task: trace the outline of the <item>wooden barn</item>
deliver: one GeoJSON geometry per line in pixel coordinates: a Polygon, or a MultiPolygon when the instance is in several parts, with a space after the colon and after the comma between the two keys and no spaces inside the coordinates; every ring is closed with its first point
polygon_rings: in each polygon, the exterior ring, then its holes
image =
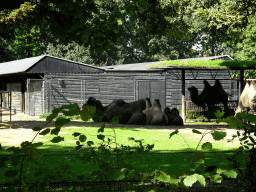
{"type": "MultiPolygon", "coordinates": [[[[79,73],[88,74],[86,73],[96,74],[101,73],[104,71],[96,67],[80,63],[59,58],[46,55],[41,56],[18,60],[4,63],[0,63],[0,80],[1,102],[1,110],[7,110],[11,107],[12,111],[19,113],[23,113],[34,116],[35,115],[37,116],[43,113],[49,112],[50,108],[52,108],[48,106],[49,99],[53,96],[51,96],[51,89],[50,85],[46,79],[47,73],[73,73],[71,74],[79,73]],[[11,106],[6,90],[7,92],[11,91],[12,99],[11,106]]],[[[58,81],[58,85],[62,86],[61,81],[58,81]]]]}
{"type": "MultiPolygon", "coordinates": [[[[0,64],[1,71],[0,76],[0,90],[11,90],[13,97],[12,108],[19,112],[24,112],[29,115],[38,115],[49,112],[54,108],[59,107],[64,104],[77,103],[81,106],[92,96],[102,101],[103,105],[108,105],[113,99],[123,99],[127,102],[131,102],[143,98],[149,97],[152,101],[156,98],[160,100],[162,108],[166,107],[177,107],[182,105],[182,97],[185,96],[185,100],[189,100],[188,87],[193,85],[199,89],[199,93],[203,88],[203,80],[208,79],[210,84],[214,85],[214,79],[220,79],[225,90],[233,96],[229,100],[238,100],[237,95],[239,95],[239,87],[236,81],[230,79],[230,73],[235,71],[226,70],[188,69],[184,70],[177,67],[171,68],[150,68],[150,65],[160,62],[155,62],[128,64],[102,67],[100,68],[55,57],[45,55],[36,57],[15,61],[0,64]],[[185,85],[182,84],[185,75],[185,85]]],[[[231,60],[230,56],[225,55],[199,58],[190,58],[200,60],[231,60]]]]}

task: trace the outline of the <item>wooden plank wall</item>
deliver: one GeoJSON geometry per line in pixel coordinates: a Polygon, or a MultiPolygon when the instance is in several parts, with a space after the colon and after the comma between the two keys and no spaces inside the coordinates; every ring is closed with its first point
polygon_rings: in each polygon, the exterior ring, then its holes
{"type": "MultiPolygon", "coordinates": [[[[92,96],[101,101],[104,106],[110,103],[115,99],[123,99],[127,102],[133,102],[136,98],[136,81],[146,79],[157,80],[161,80],[165,79],[166,87],[166,107],[174,107],[181,106],[181,80],[177,79],[177,76],[167,73],[157,73],[153,74],[149,73],[104,73],[100,74],[48,74],[45,79],[51,79],[51,85],[52,89],[51,100],[53,107],[58,107],[64,104],[74,103],[75,102],[81,105],[86,102],[88,98],[92,96]]],[[[199,90],[199,94],[203,89],[203,79],[211,79],[212,75],[207,71],[203,71],[197,74],[197,80],[186,80],[186,100],[190,100],[189,97],[188,87],[193,86],[197,87],[199,90]]],[[[230,80],[221,80],[222,85],[227,92],[231,94],[232,93],[230,80]]],[[[229,78],[229,73],[226,71],[220,71],[216,78],[220,79],[223,78],[229,78]]],[[[193,78],[193,73],[186,73],[186,78],[193,78]]],[[[213,86],[216,80],[207,80],[213,86]]],[[[177,73],[179,77],[178,71],[177,73]]]]}
{"type": "Polygon", "coordinates": [[[21,113],[22,111],[22,98],[21,87],[21,83],[8,83],[7,86],[7,91],[12,91],[12,111],[15,110],[16,110],[17,113],[21,113]]]}

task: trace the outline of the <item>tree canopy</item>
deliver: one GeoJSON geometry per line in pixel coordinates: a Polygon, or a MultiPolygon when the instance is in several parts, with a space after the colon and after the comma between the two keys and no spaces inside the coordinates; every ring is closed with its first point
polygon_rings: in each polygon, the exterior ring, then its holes
{"type": "MultiPolygon", "coordinates": [[[[66,45],[74,43],[89,49],[91,57],[94,63],[122,63],[152,60],[159,60],[183,58],[193,55],[191,51],[191,46],[199,38],[203,47],[203,52],[210,55],[218,54],[229,49],[236,50],[248,57],[253,54],[255,58],[254,45],[250,42],[248,46],[248,35],[253,38],[253,28],[255,17],[256,4],[255,0],[203,0],[199,1],[195,0],[172,0],[168,1],[164,0],[107,0],[103,1],[99,0],[76,0],[72,1],[66,0],[20,0],[13,2],[5,2],[1,0],[0,17],[0,54],[2,59],[7,58],[11,59],[11,54],[19,54],[15,58],[37,55],[47,50],[48,42],[52,45],[66,45]],[[241,49],[244,45],[251,54],[248,55],[246,50],[243,54],[241,49]],[[181,45],[182,49],[176,49],[181,45]],[[5,49],[8,44],[9,50],[5,49]]],[[[242,56],[234,54],[240,58],[242,56]]]]}

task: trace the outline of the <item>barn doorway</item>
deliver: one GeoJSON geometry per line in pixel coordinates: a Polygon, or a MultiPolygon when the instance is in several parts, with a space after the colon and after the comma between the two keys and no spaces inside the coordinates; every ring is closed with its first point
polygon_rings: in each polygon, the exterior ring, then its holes
{"type": "Polygon", "coordinates": [[[141,99],[150,98],[151,102],[153,103],[155,99],[159,99],[160,101],[161,107],[163,110],[166,106],[166,94],[165,89],[166,91],[166,85],[164,80],[137,80],[136,83],[136,100],[141,99]]]}

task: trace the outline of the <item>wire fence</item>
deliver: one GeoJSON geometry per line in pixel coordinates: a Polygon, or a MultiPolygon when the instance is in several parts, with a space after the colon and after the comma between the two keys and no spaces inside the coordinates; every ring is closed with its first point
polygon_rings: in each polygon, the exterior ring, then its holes
{"type": "MultiPolygon", "coordinates": [[[[54,182],[50,183],[47,187],[42,190],[45,191],[148,191],[151,189],[161,189],[169,191],[226,191],[224,192],[231,191],[251,191],[251,186],[249,185],[243,186],[243,183],[237,179],[224,178],[221,183],[215,183],[212,181],[208,180],[209,184],[204,187],[196,183],[189,188],[185,188],[179,187],[175,185],[171,185],[167,183],[156,182],[135,180],[123,181],[72,181],[54,182]]],[[[4,183],[0,185],[0,191],[20,191],[20,187],[19,184],[11,183],[4,183]]],[[[23,183],[21,187],[22,191],[30,191],[29,189],[33,189],[32,191],[41,191],[40,185],[36,183],[23,183]]],[[[57,156],[67,155],[79,155],[77,154],[68,154],[58,154],[57,156]]],[[[56,156],[55,154],[46,154],[43,156],[56,156]]],[[[0,155],[0,159],[2,157],[10,156],[11,155],[0,155]]],[[[193,153],[191,152],[177,152],[180,153],[193,153]]],[[[163,153],[154,153],[154,155],[158,155],[163,153]]],[[[225,151],[224,153],[231,152],[235,152],[233,151],[225,151]]],[[[167,154],[173,154],[172,152],[167,154]]],[[[212,153],[217,153],[215,152],[209,152],[212,153]]]]}
{"type": "MultiPolygon", "coordinates": [[[[243,186],[241,182],[235,179],[224,179],[222,182],[217,184],[211,181],[210,180],[208,185],[204,187],[200,185],[195,183],[191,187],[187,188],[179,187],[165,183],[145,181],[144,182],[136,181],[105,181],[99,182],[101,181],[89,182],[73,182],[69,181],[65,182],[56,182],[50,183],[47,187],[42,190],[44,191],[102,191],[116,191],[114,192],[123,191],[121,192],[128,191],[147,191],[151,189],[165,190],[172,191],[181,191],[179,192],[188,191],[216,191],[221,192],[221,191],[225,192],[230,191],[234,192],[241,191],[251,191],[251,185],[243,186]]],[[[21,188],[13,184],[1,184],[0,187],[1,191],[17,191],[21,188]]],[[[35,191],[41,191],[42,189],[35,183],[31,184],[21,186],[23,190],[29,189],[33,189],[35,191]]]]}

